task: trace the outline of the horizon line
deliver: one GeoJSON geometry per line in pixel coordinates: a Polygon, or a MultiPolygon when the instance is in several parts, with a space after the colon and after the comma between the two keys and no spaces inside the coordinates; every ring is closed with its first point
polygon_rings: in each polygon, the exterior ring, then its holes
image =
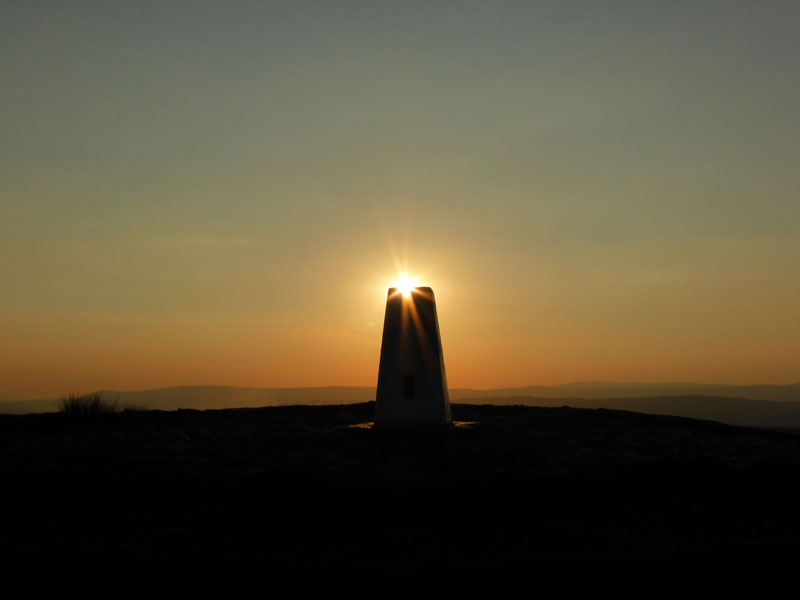
{"type": "MultiPolygon", "coordinates": [[[[620,381],[574,381],[566,383],[548,385],[544,384],[529,384],[513,386],[491,387],[486,388],[472,387],[448,386],[449,390],[482,392],[489,391],[512,390],[537,387],[542,388],[560,388],[574,386],[605,385],[680,386],[761,387],[781,387],[800,386],[800,381],[788,383],[716,383],[685,381],[620,381]]],[[[135,393],[171,390],[186,388],[219,388],[249,390],[314,390],[355,388],[360,389],[375,389],[377,385],[329,385],[307,386],[243,386],[220,384],[179,384],[162,387],[133,389],[99,389],[89,393],[135,393]]],[[[57,396],[0,397],[0,402],[50,401],[59,398],[67,394],[61,394],[57,396]]]]}

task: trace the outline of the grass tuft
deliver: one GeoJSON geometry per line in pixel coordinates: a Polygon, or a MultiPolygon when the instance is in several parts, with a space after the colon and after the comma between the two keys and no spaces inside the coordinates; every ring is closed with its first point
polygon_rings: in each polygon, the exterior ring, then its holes
{"type": "Polygon", "coordinates": [[[94,393],[84,395],[70,394],[66,397],[62,397],[59,404],[59,408],[62,413],[72,415],[83,416],[107,414],[112,414],[120,411],[118,400],[105,398],[99,393],[94,393]]]}

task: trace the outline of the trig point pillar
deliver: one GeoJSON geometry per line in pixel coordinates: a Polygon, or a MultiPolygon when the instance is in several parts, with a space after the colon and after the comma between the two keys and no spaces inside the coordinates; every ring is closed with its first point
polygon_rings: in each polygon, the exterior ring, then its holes
{"type": "Polygon", "coordinates": [[[419,287],[403,293],[397,288],[390,288],[388,292],[381,349],[374,420],[376,427],[392,427],[438,425],[448,425],[452,423],[437,314],[433,290],[428,287],[419,287]]]}

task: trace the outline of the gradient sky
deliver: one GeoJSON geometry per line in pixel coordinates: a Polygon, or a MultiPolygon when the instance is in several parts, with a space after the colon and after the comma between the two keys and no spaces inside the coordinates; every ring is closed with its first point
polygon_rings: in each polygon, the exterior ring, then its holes
{"type": "Polygon", "coordinates": [[[785,383],[800,381],[800,2],[792,1],[456,2],[2,1],[0,17],[0,398],[50,396],[101,389],[138,389],[185,384],[260,386],[375,385],[386,289],[401,268],[435,289],[448,379],[451,387],[491,387],[607,380],[785,383]]]}

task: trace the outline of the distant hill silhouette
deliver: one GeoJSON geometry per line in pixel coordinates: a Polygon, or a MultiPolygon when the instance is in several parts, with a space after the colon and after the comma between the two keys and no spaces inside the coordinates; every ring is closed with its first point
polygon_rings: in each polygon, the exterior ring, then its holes
{"type": "Polygon", "coordinates": [[[800,383],[785,385],[733,385],[681,383],[593,382],[573,383],[556,386],[530,386],[484,390],[461,389],[451,390],[451,395],[457,400],[462,400],[467,398],[529,396],[548,398],[628,398],[678,396],[708,396],[731,397],[755,400],[786,401],[800,401],[800,383]]]}
{"type": "MultiPolygon", "coordinates": [[[[744,386],[683,383],[573,383],[559,386],[531,386],[485,390],[455,388],[450,390],[451,401],[455,403],[542,406],[569,406],[577,408],[604,408],[712,420],[738,425],[800,428],[800,384],[780,385],[748,385],[744,386]]],[[[195,409],[200,410],[274,406],[352,404],[374,400],[375,388],[346,386],[294,388],[248,388],[225,386],[182,386],[140,391],[101,391],[104,396],[118,399],[120,406],[134,405],[157,410],[195,409]]],[[[0,413],[24,414],[57,411],[57,400],[33,400],[29,401],[0,401],[0,413]]]]}

